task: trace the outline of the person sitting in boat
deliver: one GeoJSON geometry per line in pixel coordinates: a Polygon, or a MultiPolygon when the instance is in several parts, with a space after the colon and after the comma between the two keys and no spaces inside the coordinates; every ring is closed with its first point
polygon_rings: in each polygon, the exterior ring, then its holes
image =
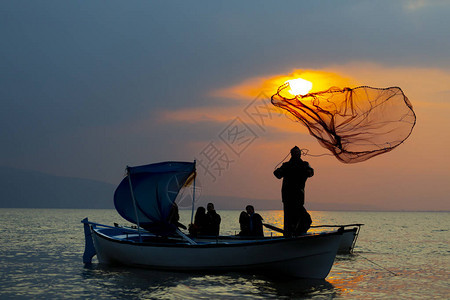
{"type": "Polygon", "coordinates": [[[263,227],[262,222],[263,218],[257,213],[256,214],[254,208],[251,204],[246,206],[246,211],[241,212],[239,220],[241,231],[239,234],[241,236],[253,236],[262,237],[264,236],[263,231],[263,227]]]}
{"type": "Polygon", "coordinates": [[[203,206],[199,206],[201,207],[198,207],[194,218],[194,223],[189,225],[189,233],[193,236],[201,235],[205,235],[205,230],[207,226],[206,211],[206,210],[203,206]]]}
{"type": "Polygon", "coordinates": [[[217,236],[219,235],[221,219],[220,215],[215,211],[213,203],[209,203],[207,204],[206,225],[207,223],[204,233],[206,235],[217,236]]]}
{"type": "Polygon", "coordinates": [[[246,211],[242,211],[239,217],[240,231],[239,235],[242,236],[249,236],[250,234],[250,223],[249,218],[250,218],[247,212],[246,211]]]}
{"type": "Polygon", "coordinates": [[[187,227],[179,222],[180,217],[179,216],[179,212],[178,207],[176,203],[173,203],[170,214],[169,215],[168,221],[169,223],[174,225],[179,228],[187,229],[187,227]]]}
{"type": "Polygon", "coordinates": [[[276,169],[274,172],[275,177],[279,179],[283,178],[282,189],[282,198],[284,213],[284,235],[289,236],[302,234],[307,232],[311,224],[311,217],[304,207],[304,192],[306,180],[314,175],[314,170],[310,167],[309,163],[301,159],[301,150],[296,146],[290,150],[291,158],[288,162],[283,163],[281,167],[276,169]]]}

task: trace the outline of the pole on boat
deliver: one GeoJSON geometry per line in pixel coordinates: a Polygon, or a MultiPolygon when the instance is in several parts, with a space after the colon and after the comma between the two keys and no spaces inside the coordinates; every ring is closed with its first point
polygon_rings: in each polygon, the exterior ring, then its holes
{"type": "Polygon", "coordinates": [[[136,203],[132,186],[131,179],[131,174],[129,168],[129,166],[127,166],[127,173],[130,190],[133,203],[135,213],[137,224],[138,233],[139,237],[139,241],[142,242],[142,238],[140,230],[140,224],[138,215],[137,210],[136,203]]]}
{"type": "Polygon", "coordinates": [[[189,223],[193,224],[194,211],[195,199],[195,195],[196,179],[196,160],[194,160],[194,170],[193,193],[192,205],[191,218],[191,222],[189,223]]]}
{"type": "Polygon", "coordinates": [[[176,232],[184,239],[190,244],[193,245],[197,245],[197,243],[193,240],[190,238],[180,230],[181,229],[176,228],[176,232]]]}

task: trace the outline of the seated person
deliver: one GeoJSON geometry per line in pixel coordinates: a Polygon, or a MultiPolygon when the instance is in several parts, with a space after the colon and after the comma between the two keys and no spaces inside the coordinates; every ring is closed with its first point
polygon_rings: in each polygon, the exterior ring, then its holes
{"type": "Polygon", "coordinates": [[[194,224],[190,224],[189,227],[189,233],[193,236],[202,235],[206,234],[204,233],[205,231],[207,226],[206,211],[204,207],[201,206],[197,208],[197,209],[194,220],[194,224]]]}
{"type": "Polygon", "coordinates": [[[250,236],[250,218],[246,211],[242,211],[239,217],[240,230],[241,230],[239,234],[241,236],[250,236]]]}
{"type": "Polygon", "coordinates": [[[204,231],[203,232],[204,235],[214,236],[218,236],[219,235],[221,219],[220,215],[215,211],[213,203],[208,203],[207,206],[206,223],[206,227],[204,231]]]}
{"type": "Polygon", "coordinates": [[[179,221],[180,217],[179,216],[179,212],[178,207],[176,203],[173,203],[168,219],[168,221],[169,223],[174,225],[178,228],[180,228],[187,229],[185,225],[181,224],[179,221]]]}
{"type": "Polygon", "coordinates": [[[255,213],[253,205],[247,205],[246,212],[242,211],[239,220],[241,231],[239,235],[243,236],[247,236],[264,237],[262,221],[264,219],[257,213],[255,213]]]}

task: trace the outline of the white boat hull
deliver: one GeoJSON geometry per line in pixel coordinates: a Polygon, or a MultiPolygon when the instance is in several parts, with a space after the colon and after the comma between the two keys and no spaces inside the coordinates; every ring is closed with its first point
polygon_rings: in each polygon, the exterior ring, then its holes
{"type": "Polygon", "coordinates": [[[303,278],[324,279],[328,274],[333,264],[342,236],[342,232],[326,233],[302,236],[294,238],[285,238],[281,237],[250,240],[228,239],[224,238],[192,245],[181,240],[177,242],[173,240],[169,243],[159,242],[146,242],[140,243],[130,235],[126,239],[116,238],[105,230],[92,228],[92,236],[97,256],[100,263],[129,265],[160,269],[183,271],[208,271],[226,270],[247,271],[261,273],[281,274],[303,278]]]}

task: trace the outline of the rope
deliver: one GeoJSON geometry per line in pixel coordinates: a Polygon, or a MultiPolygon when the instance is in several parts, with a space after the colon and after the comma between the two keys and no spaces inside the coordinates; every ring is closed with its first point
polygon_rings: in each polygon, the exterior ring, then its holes
{"type": "Polygon", "coordinates": [[[395,276],[397,276],[399,275],[395,273],[382,266],[367,258],[359,254],[357,255],[363,258],[371,263],[388,272],[395,276]]]}
{"type": "MultiPolygon", "coordinates": [[[[318,155],[310,154],[309,153],[309,149],[304,148],[302,149],[301,150],[301,155],[304,156],[318,157],[327,156],[332,156],[334,155],[330,153],[316,154],[318,155]]],[[[278,169],[276,168],[283,163],[290,154],[290,151],[275,167],[274,169],[278,169]]]]}
{"type": "Polygon", "coordinates": [[[323,156],[332,156],[334,155],[330,153],[316,154],[318,155],[310,154],[309,153],[309,149],[308,149],[304,148],[306,149],[301,149],[302,156],[320,157],[323,156]]]}
{"type": "Polygon", "coordinates": [[[276,170],[278,166],[283,163],[290,154],[290,152],[275,166],[274,170],[275,168],[276,170]]]}

